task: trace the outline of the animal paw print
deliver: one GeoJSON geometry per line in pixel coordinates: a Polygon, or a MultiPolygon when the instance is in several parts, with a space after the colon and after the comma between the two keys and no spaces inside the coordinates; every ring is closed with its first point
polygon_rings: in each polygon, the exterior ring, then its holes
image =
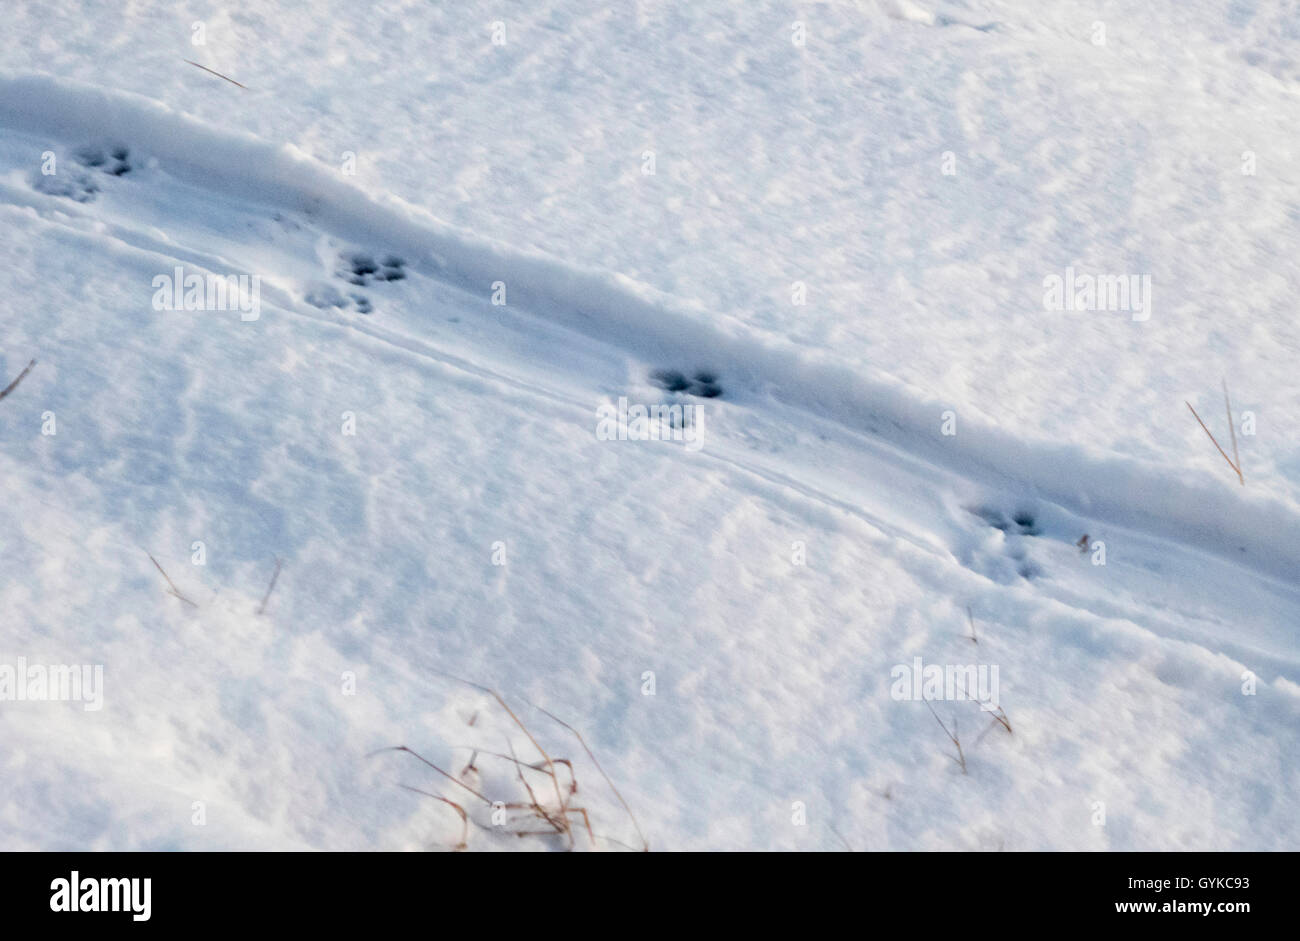
{"type": "MultiPolygon", "coordinates": [[[[367,286],[379,282],[399,281],[406,279],[405,260],[393,254],[378,256],[362,251],[345,251],[339,254],[335,276],[354,286],[367,286]]],[[[364,294],[357,292],[349,292],[345,295],[326,282],[310,285],[305,297],[307,302],[318,308],[353,309],[360,314],[369,315],[374,311],[373,302],[364,294]]]]}
{"type": "Polygon", "coordinates": [[[82,166],[96,169],[113,176],[122,176],[134,169],[129,161],[129,149],[119,144],[105,149],[91,145],[87,145],[74,152],[73,157],[82,166]]]}
{"type": "Polygon", "coordinates": [[[359,293],[350,292],[345,296],[328,284],[317,284],[310,287],[303,298],[311,305],[320,309],[336,308],[341,309],[354,308],[358,313],[367,315],[373,312],[373,306],[371,302],[366,296],[359,293]]]}
{"type": "Polygon", "coordinates": [[[691,380],[684,373],[670,369],[659,369],[651,373],[650,381],[659,388],[675,393],[684,392],[688,394],[704,398],[713,398],[721,396],[723,389],[718,383],[716,374],[706,370],[697,371],[691,380]]]}
{"type": "Polygon", "coordinates": [[[1029,559],[1026,538],[1038,536],[1042,531],[1035,514],[1027,510],[1019,510],[1009,516],[999,509],[990,507],[974,507],[969,510],[990,526],[1004,534],[1001,541],[1003,553],[1015,566],[1015,570],[1020,577],[1031,580],[1042,575],[1042,569],[1029,559]]]}
{"type": "Polygon", "coordinates": [[[35,190],[47,195],[70,199],[79,203],[88,203],[93,201],[99,191],[99,187],[90,175],[79,171],[66,169],[49,175],[39,174],[34,177],[32,185],[35,190]]]}
{"type": "Polygon", "coordinates": [[[34,178],[32,185],[36,191],[49,195],[67,198],[79,203],[87,203],[93,201],[101,190],[92,170],[119,177],[131,171],[128,148],[120,145],[104,148],[88,144],[72,152],[72,161],[77,165],[71,168],[65,167],[50,174],[41,173],[34,178]]]}
{"type": "Polygon", "coordinates": [[[352,284],[363,287],[374,281],[396,281],[406,279],[405,261],[398,256],[390,254],[382,256],[377,262],[372,254],[362,252],[346,252],[340,255],[340,265],[335,274],[352,284]]]}
{"type": "Polygon", "coordinates": [[[1032,512],[1021,510],[1012,515],[1009,519],[1002,511],[995,508],[983,507],[976,507],[970,511],[994,528],[1006,533],[1015,533],[1027,536],[1038,536],[1041,531],[1032,512]]]}

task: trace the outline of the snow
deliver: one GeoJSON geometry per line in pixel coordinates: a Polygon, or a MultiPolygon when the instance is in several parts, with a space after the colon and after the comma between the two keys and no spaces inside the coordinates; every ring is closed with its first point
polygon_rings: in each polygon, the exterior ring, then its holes
{"type": "Polygon", "coordinates": [[[0,846],[18,849],[427,849],[459,841],[457,813],[402,783],[466,804],[470,848],[565,848],[566,839],[508,836],[471,794],[390,746],[405,745],[504,802],[523,798],[509,750],[534,763],[536,748],[482,685],[498,690],[550,755],[569,759],[601,848],[731,849],[1282,849],[1296,846],[1300,642],[1300,475],[1295,318],[1294,32],[1285,12],[1270,5],[916,3],[792,4],[421,4],[195,4],[182,13],[150,0],[122,10],[92,1],[76,14],[20,5],[0,43],[0,387],[38,360],[0,407],[1,663],[102,664],[104,704],[2,701],[0,846]],[[997,665],[1010,735],[972,702],[935,703],[942,722],[958,720],[967,773],[925,704],[891,697],[891,669],[925,663],[997,665]],[[1044,309],[1044,279],[1067,271],[1151,278],[1151,314],[1044,309]],[[701,442],[600,439],[597,414],[620,400],[701,408],[701,442]],[[182,273],[259,278],[256,317],[233,310],[156,309],[154,279],[182,273]],[[1188,400],[1226,445],[1222,378],[1231,389],[1244,488],[1187,411],[1188,400]],[[661,369],[716,376],[719,398],[664,391],[653,377],[661,369]],[[635,814],[635,824],[576,738],[541,710],[575,726],[635,814]],[[354,273],[357,253],[401,279],[354,273]],[[190,58],[248,86],[244,91],[181,61],[190,58]],[[151,554],[189,602],[172,598],[151,554]]]}

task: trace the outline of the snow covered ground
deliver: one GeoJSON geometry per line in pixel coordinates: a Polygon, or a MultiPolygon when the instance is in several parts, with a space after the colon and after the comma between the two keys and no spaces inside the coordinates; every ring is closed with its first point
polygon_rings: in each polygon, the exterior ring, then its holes
{"type": "Polygon", "coordinates": [[[1300,398],[1297,394],[1300,192],[1293,131],[1300,116],[1300,19],[1293,3],[672,2],[168,4],[88,1],[56,7],[18,2],[0,35],[0,388],[38,362],[0,404],[0,777],[0,847],[20,849],[426,849],[458,843],[457,813],[402,783],[465,805],[469,848],[563,849],[566,838],[514,837],[470,791],[387,746],[407,745],[494,801],[527,798],[514,763],[541,757],[493,697],[453,677],[496,688],[551,757],[569,759],[600,848],[723,849],[1296,849],[1300,834],[1300,398]],[[919,657],[925,665],[986,667],[1010,730],[948,689],[927,705],[899,691],[919,657]],[[101,666],[97,703],[6,696],[5,666],[101,666]],[[1073,273],[1150,287],[1139,309],[1049,309],[1044,282],[1073,273]],[[619,403],[682,406],[679,440],[605,440],[619,403]],[[189,279],[248,278],[247,303],[192,310],[170,293],[189,279]],[[1185,407],[1189,401],[1231,453],[1221,380],[1229,383],[1244,488],[1185,407]],[[575,726],[636,816],[635,824],[580,742],[541,709],[575,726]]]}

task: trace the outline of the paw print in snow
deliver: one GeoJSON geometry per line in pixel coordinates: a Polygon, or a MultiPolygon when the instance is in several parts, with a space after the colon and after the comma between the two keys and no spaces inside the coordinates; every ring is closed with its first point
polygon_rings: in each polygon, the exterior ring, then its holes
{"type": "Polygon", "coordinates": [[[714,398],[722,395],[722,387],[718,384],[716,374],[706,370],[697,371],[692,379],[688,379],[685,374],[677,370],[667,369],[660,369],[650,373],[650,381],[659,388],[675,393],[682,392],[704,398],[714,398]]]}
{"type": "Polygon", "coordinates": [[[74,159],[84,167],[93,168],[114,176],[122,176],[134,169],[129,161],[129,148],[120,145],[104,148],[89,145],[78,149],[73,154],[74,159]]]}
{"type": "Polygon", "coordinates": [[[395,255],[389,254],[376,261],[373,255],[363,252],[345,252],[339,257],[340,265],[335,274],[352,284],[360,286],[368,285],[373,281],[396,281],[405,279],[405,260],[395,255]]]}

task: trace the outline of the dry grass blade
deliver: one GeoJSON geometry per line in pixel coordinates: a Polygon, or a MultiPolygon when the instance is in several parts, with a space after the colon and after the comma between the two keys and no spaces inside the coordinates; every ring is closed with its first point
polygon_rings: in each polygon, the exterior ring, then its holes
{"type": "Polygon", "coordinates": [[[585,828],[588,833],[593,849],[596,849],[596,837],[592,829],[589,816],[585,808],[577,807],[579,808],[570,808],[566,809],[566,814],[578,814],[582,817],[585,828]]]}
{"type": "MultiPolygon", "coordinates": [[[[459,779],[404,745],[380,749],[370,755],[388,751],[401,751],[413,755],[428,768],[472,794],[494,810],[493,826],[489,828],[472,818],[468,821],[486,832],[501,832],[518,837],[540,836],[563,837],[571,851],[576,848],[575,823],[578,819],[588,835],[592,849],[598,849],[598,839],[633,851],[637,848],[624,842],[595,834],[588,809],[569,803],[579,790],[574,763],[567,758],[551,756],[501,695],[495,689],[434,669],[437,674],[492,696],[541,757],[535,761],[520,760],[508,733],[505,737],[506,754],[468,745],[451,747],[471,749],[471,759],[459,779]],[[468,783],[464,773],[473,770],[481,755],[510,762],[524,794],[522,801],[505,802],[492,800],[475,788],[478,782],[468,783]],[[530,774],[538,774],[550,779],[556,802],[552,805],[544,787],[539,787],[528,779],[530,774]],[[523,816],[508,823],[496,820],[496,812],[502,809],[522,812],[523,816]],[[561,782],[556,765],[563,765],[568,771],[568,782],[561,782]]],[[[575,728],[548,711],[538,709],[573,734],[628,814],[642,843],[641,850],[648,850],[648,844],[632,811],[579,732],[575,728]]],[[[439,796],[407,787],[419,793],[439,796]]]]}
{"type": "Polygon", "coordinates": [[[963,774],[967,774],[967,769],[963,751],[961,745],[957,731],[957,721],[954,715],[954,731],[949,731],[946,726],[939,717],[928,699],[923,698],[923,700],[940,726],[955,746],[957,751],[957,756],[956,760],[961,768],[963,774]]]}
{"type": "MultiPolygon", "coordinates": [[[[544,774],[548,773],[543,762],[527,763],[519,759],[515,756],[489,750],[474,749],[475,755],[481,754],[511,762],[522,768],[544,774]]],[[[565,766],[570,776],[567,792],[571,795],[576,794],[578,790],[575,772],[571,761],[565,758],[555,758],[552,763],[565,766]]],[[[473,759],[467,767],[470,771],[473,767],[473,759]]]]}
{"type": "Polygon", "coordinates": [[[277,558],[272,578],[259,607],[256,613],[260,615],[264,614],[269,599],[276,585],[281,569],[281,560],[277,558]]]}
{"type": "Polygon", "coordinates": [[[438,670],[443,675],[493,696],[528,739],[545,761],[554,787],[557,804],[562,808],[566,807],[561,793],[559,781],[554,769],[554,762],[528,729],[500,695],[495,690],[485,686],[438,670]]]}
{"type": "Polygon", "coordinates": [[[490,799],[461,780],[453,776],[405,745],[379,749],[371,753],[366,757],[372,757],[377,754],[389,751],[398,751],[410,754],[434,771],[465,790],[489,806],[493,803],[490,799]]]}
{"type": "MultiPolygon", "coordinates": [[[[1014,734],[1010,725],[1009,720],[1001,704],[995,704],[989,699],[970,695],[962,684],[957,688],[963,698],[977,703],[983,711],[990,714],[996,724],[1000,724],[1009,734],[1014,734]]],[[[984,737],[982,733],[980,740],[984,737]]]]}
{"type": "Polygon", "coordinates": [[[1194,408],[1186,400],[1185,403],[1209,438],[1214,444],[1216,448],[1237,475],[1244,487],[1244,481],[1241,472],[1224,450],[1219,444],[1194,408]]]}
{"type": "Polygon", "coordinates": [[[1242,475],[1234,424],[1227,386],[1226,387],[1226,377],[1223,381],[1223,387],[1228,426],[1230,431],[1232,447],[1233,447],[1233,465],[1238,474],[1241,485],[1244,486],[1244,478],[1242,475]]]}
{"type": "Polygon", "coordinates": [[[1000,725],[1010,734],[1014,734],[1011,729],[1009,722],[1004,712],[998,706],[998,713],[993,715],[993,720],[977,738],[975,744],[976,748],[980,744],[990,731],[1000,725]]]}
{"type": "Polygon", "coordinates": [[[184,61],[204,71],[214,75],[243,89],[248,90],[246,86],[218,72],[191,60],[184,59],[184,61]]]}
{"type": "Polygon", "coordinates": [[[0,400],[2,400],[10,394],[21,382],[28,374],[36,364],[36,360],[32,359],[13,381],[0,392],[0,400]]]}
{"type": "Polygon", "coordinates": [[[429,797],[444,803],[456,810],[462,821],[462,832],[460,842],[452,849],[456,852],[461,852],[467,850],[468,829],[469,819],[467,814],[462,806],[444,797],[404,784],[399,784],[399,786],[409,791],[429,797]]]}
{"type": "Polygon", "coordinates": [[[965,684],[957,688],[963,699],[970,699],[971,702],[978,703],[981,711],[993,716],[992,720],[975,741],[976,746],[983,742],[989,731],[999,725],[1006,730],[1006,734],[1013,737],[1015,733],[1011,731],[1011,720],[1006,717],[1006,710],[989,699],[983,699],[966,692],[965,684]]]}
{"type": "Polygon", "coordinates": [[[554,828],[555,832],[566,836],[571,850],[574,845],[573,836],[565,816],[566,808],[562,802],[559,809],[560,817],[558,821],[543,807],[537,799],[535,793],[523,774],[523,766],[513,754],[513,747],[507,740],[507,745],[511,752],[511,758],[514,762],[519,779],[528,795],[530,803],[530,809],[547,823],[554,828]]]}
{"type": "Polygon", "coordinates": [[[534,707],[572,733],[579,742],[629,816],[643,845],[642,850],[648,852],[649,848],[648,843],[630,807],[600,764],[580,733],[570,725],[548,711],[540,707],[534,707]]]}
{"type": "Polygon", "coordinates": [[[169,587],[169,593],[186,604],[197,608],[197,604],[180,592],[156,559],[152,554],[147,553],[148,556],[167,583],[169,587]]]}

